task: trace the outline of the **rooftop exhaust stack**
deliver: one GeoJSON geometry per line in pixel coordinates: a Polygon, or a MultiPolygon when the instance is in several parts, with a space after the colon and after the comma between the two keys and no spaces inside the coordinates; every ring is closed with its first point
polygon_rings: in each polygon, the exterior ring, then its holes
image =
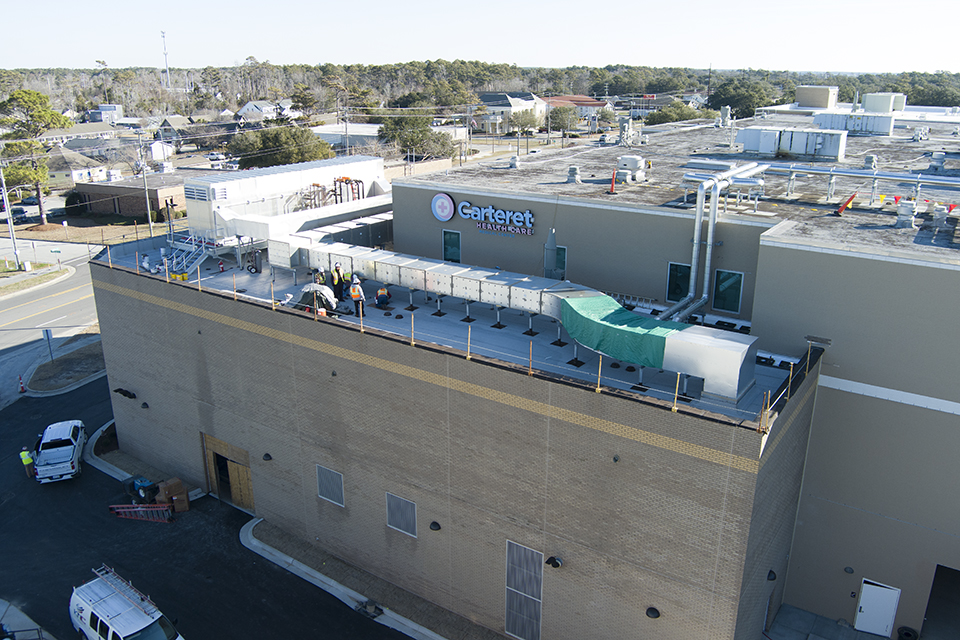
{"type": "Polygon", "coordinates": [[[731,107],[729,106],[721,106],[720,115],[720,127],[726,127],[730,125],[731,107]]]}
{"type": "Polygon", "coordinates": [[[894,227],[900,229],[907,228],[914,228],[914,219],[916,211],[916,201],[903,199],[898,203],[897,220],[894,227]]]}
{"type": "Polygon", "coordinates": [[[945,152],[934,152],[930,163],[929,170],[936,172],[940,172],[944,170],[945,156],[945,152]]]}
{"type": "Polygon", "coordinates": [[[544,262],[544,278],[557,279],[557,245],[555,235],[555,228],[550,228],[545,245],[544,262]]]}
{"type": "Polygon", "coordinates": [[[570,166],[568,170],[568,175],[566,183],[570,184],[582,184],[580,177],[580,170],[579,166],[570,166]]]}

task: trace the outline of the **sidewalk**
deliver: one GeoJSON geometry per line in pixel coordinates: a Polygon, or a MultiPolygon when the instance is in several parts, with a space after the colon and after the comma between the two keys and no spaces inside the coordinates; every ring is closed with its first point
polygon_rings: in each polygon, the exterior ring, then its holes
{"type": "Polygon", "coordinates": [[[0,624],[3,630],[13,633],[13,637],[17,640],[57,640],[54,636],[43,630],[31,619],[23,613],[16,607],[4,600],[0,600],[0,624]]]}

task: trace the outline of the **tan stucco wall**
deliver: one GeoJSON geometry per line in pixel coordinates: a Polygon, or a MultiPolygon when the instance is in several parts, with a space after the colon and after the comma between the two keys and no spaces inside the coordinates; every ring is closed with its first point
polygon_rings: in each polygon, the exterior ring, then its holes
{"type": "MultiPolygon", "coordinates": [[[[394,245],[397,251],[442,259],[442,230],[460,231],[462,263],[538,276],[543,276],[543,248],[550,228],[555,228],[557,245],[567,247],[566,279],[601,290],[638,296],[665,303],[669,262],[690,265],[694,219],[694,212],[664,208],[644,210],[612,203],[519,195],[493,191],[454,191],[443,186],[395,183],[394,188],[394,245]],[[457,205],[464,200],[481,207],[491,205],[506,210],[529,212],[534,216],[534,235],[498,235],[478,229],[476,222],[456,215],[444,224],[431,214],[431,199],[440,192],[449,194],[457,205]]],[[[711,270],[722,269],[742,272],[744,276],[740,317],[749,318],[753,304],[759,237],[770,225],[766,223],[745,223],[732,218],[718,222],[715,238],[716,247],[711,270]]],[[[702,271],[706,255],[701,251],[698,297],[702,291],[702,271]]],[[[700,242],[706,242],[707,227],[704,223],[700,242]]]]}
{"type": "Polygon", "coordinates": [[[670,640],[733,639],[755,490],[760,438],[753,429],[669,410],[669,403],[648,403],[526,375],[526,369],[484,365],[457,352],[445,353],[295,314],[276,311],[155,279],[95,265],[91,266],[110,384],[136,391],[137,401],[113,397],[119,439],[125,450],[203,487],[202,432],[249,452],[257,515],[413,592],[498,631],[504,631],[505,546],[507,539],[564,559],[563,569],[544,571],[543,638],[657,637],[670,640]],[[414,539],[385,526],[385,491],[416,502],[419,537],[414,539]],[[317,497],[317,463],[344,474],[345,509],[317,497]],[[657,606],[664,615],[657,621],[643,615],[648,606],[657,606]],[[440,533],[427,528],[432,519],[442,524],[440,533]]]}
{"type": "Polygon", "coordinates": [[[960,467],[956,463],[956,451],[960,450],[958,416],[820,387],[818,391],[815,420],[791,560],[785,602],[829,617],[854,622],[862,578],[902,589],[894,629],[905,625],[920,631],[937,563],[960,569],[960,512],[949,505],[960,481],[960,467]],[[854,568],[853,575],[843,572],[846,566],[854,568]]]}

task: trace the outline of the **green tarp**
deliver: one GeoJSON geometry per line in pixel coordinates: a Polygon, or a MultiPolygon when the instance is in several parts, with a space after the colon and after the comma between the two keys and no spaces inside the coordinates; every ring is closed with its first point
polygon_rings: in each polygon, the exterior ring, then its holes
{"type": "Polygon", "coordinates": [[[666,338],[673,333],[683,330],[691,325],[642,317],[627,310],[609,296],[593,296],[578,298],[564,298],[561,302],[561,321],[570,336],[582,345],[623,361],[649,367],[662,368],[666,338]]]}

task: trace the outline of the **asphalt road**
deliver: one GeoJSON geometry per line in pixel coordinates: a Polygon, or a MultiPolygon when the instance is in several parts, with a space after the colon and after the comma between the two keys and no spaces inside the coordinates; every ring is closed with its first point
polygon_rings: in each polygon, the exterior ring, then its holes
{"type": "MultiPolygon", "coordinates": [[[[0,299],[0,409],[18,397],[18,376],[25,376],[34,365],[49,358],[49,351],[43,336],[43,329],[50,329],[53,335],[52,346],[53,350],[83,328],[97,322],[97,317],[88,263],[88,250],[86,246],[44,242],[28,243],[19,242],[18,246],[22,259],[33,261],[36,254],[42,262],[55,262],[60,257],[62,264],[74,267],[75,271],[70,277],[31,289],[0,299]]],[[[10,239],[0,239],[0,251],[10,252],[10,239]]],[[[91,247],[89,251],[96,251],[97,247],[91,247]]]]}
{"type": "Polygon", "coordinates": [[[51,398],[22,398],[0,413],[0,595],[61,640],[75,637],[67,609],[72,587],[93,578],[91,569],[105,563],[153,599],[187,639],[263,638],[402,639],[407,637],[356,613],[325,592],[261,558],[241,545],[238,531],[251,517],[208,496],[199,499],[173,523],[152,523],[118,519],[107,510],[109,504],[127,504],[119,482],[89,466],[77,479],[40,486],[25,476],[18,454],[23,445],[30,445],[47,424],[64,419],[83,419],[90,434],[111,419],[108,382],[102,378],[70,393],[51,398]]]}

